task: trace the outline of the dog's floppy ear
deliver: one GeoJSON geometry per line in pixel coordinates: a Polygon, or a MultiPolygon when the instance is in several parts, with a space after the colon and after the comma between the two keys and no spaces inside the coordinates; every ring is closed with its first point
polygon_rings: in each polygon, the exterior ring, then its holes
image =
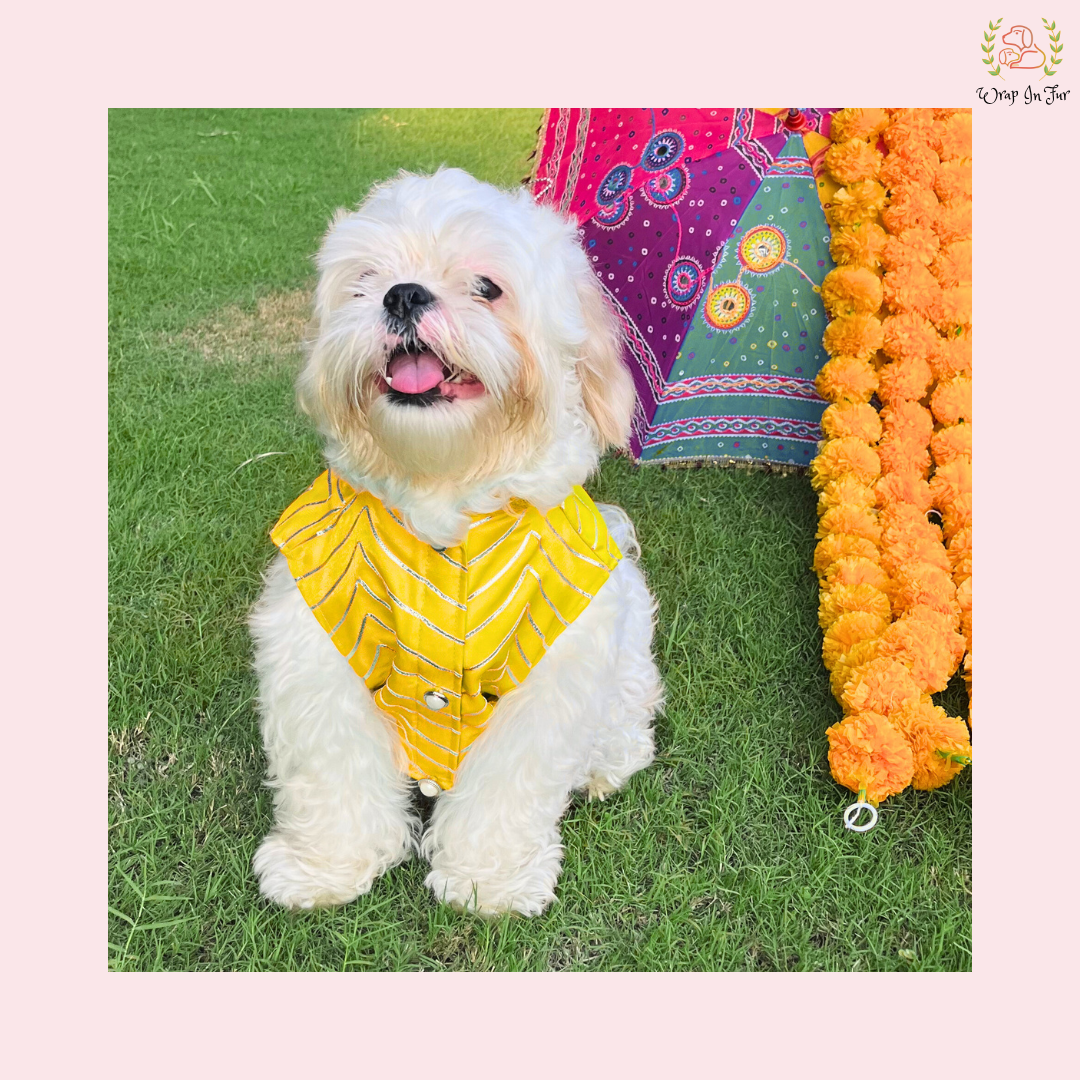
{"type": "Polygon", "coordinates": [[[635,397],[633,379],[621,356],[621,342],[616,315],[592,273],[588,271],[580,279],[578,292],[587,333],[583,355],[576,365],[584,403],[602,449],[609,446],[624,448],[628,444],[635,397]]]}

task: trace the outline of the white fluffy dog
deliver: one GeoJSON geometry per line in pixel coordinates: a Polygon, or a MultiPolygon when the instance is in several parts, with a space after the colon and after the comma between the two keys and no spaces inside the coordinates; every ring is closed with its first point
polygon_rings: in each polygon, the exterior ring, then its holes
{"type": "MultiPolygon", "coordinates": [[[[375,189],[356,212],[337,212],[319,252],[313,342],[298,387],[301,404],[320,426],[332,474],[376,498],[411,535],[438,552],[461,543],[474,521],[520,499],[544,514],[561,505],[595,468],[605,447],[626,445],[635,395],[621,358],[612,315],[572,225],[521,192],[502,192],[453,168],[430,176],[404,175],[375,189]]],[[[264,741],[275,802],[275,825],[254,856],[262,894],[292,908],[343,904],[368,891],[376,877],[418,850],[431,864],[426,882],[438,899],[479,912],[538,914],[553,900],[563,852],[558,825],[574,789],[604,798],[654,758],[651,724],[664,692],[650,651],[655,607],[638,566],[634,528],[619,508],[601,505],[600,512],[623,557],[579,616],[557,638],[521,684],[499,699],[488,723],[439,797],[423,831],[398,730],[307,604],[283,555],[275,559],[252,617],[264,741]]]]}

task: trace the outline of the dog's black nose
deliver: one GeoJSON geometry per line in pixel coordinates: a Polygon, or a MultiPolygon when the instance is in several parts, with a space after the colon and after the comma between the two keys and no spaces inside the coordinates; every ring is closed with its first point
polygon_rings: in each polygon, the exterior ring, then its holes
{"type": "Polygon", "coordinates": [[[434,296],[422,285],[415,283],[399,283],[390,288],[384,296],[383,303],[388,312],[401,320],[408,319],[414,310],[433,302],[434,296]]]}

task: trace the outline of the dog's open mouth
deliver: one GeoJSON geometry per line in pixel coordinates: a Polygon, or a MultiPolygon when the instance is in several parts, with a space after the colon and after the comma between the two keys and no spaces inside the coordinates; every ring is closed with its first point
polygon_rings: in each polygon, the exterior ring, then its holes
{"type": "Polygon", "coordinates": [[[483,384],[474,374],[445,362],[422,341],[409,346],[398,345],[389,356],[384,376],[379,381],[380,388],[394,404],[428,406],[438,401],[474,398],[486,392],[483,384]]]}

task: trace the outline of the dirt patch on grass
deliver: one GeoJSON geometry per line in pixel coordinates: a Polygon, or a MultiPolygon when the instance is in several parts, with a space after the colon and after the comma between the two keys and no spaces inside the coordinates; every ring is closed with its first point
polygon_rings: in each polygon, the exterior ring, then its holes
{"type": "Polygon", "coordinates": [[[227,305],[184,331],[179,337],[184,343],[194,348],[210,363],[239,365],[246,368],[276,367],[280,365],[298,366],[302,356],[302,343],[306,337],[311,316],[312,289],[305,288],[291,291],[271,293],[258,299],[254,306],[227,305]]]}

